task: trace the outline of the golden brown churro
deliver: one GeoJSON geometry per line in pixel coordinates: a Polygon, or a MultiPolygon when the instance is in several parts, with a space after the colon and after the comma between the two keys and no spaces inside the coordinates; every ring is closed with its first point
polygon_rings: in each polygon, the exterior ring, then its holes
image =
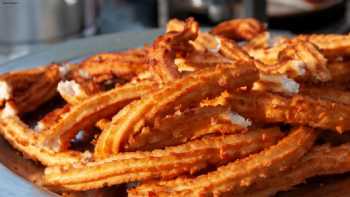
{"type": "Polygon", "coordinates": [[[45,176],[46,184],[65,190],[85,190],[102,187],[104,185],[111,185],[145,179],[156,178],[168,179],[179,175],[190,174],[194,174],[209,165],[218,166],[261,150],[276,143],[283,135],[275,128],[262,130],[252,131],[245,134],[229,135],[222,137],[209,137],[189,142],[179,146],[169,147],[163,150],[156,150],[149,152],[139,152],[121,153],[106,159],[94,162],[77,164],[66,166],[59,166],[46,169],[45,176]]]}
{"type": "Polygon", "coordinates": [[[295,130],[277,144],[261,152],[246,158],[229,164],[225,166],[220,167],[215,171],[193,178],[180,178],[169,181],[163,181],[142,185],[132,190],[130,190],[129,195],[134,196],[146,195],[165,196],[219,196],[231,194],[231,196],[244,190],[249,186],[257,182],[263,181],[271,177],[288,168],[299,160],[311,147],[317,135],[312,129],[304,128],[302,127],[295,130]],[[294,145],[298,143],[298,147],[294,145]]]}
{"type": "Polygon", "coordinates": [[[132,103],[119,112],[112,120],[111,126],[101,134],[96,145],[95,154],[96,158],[104,158],[111,154],[120,152],[128,144],[132,144],[139,134],[143,132],[142,128],[149,127],[152,129],[152,126],[157,117],[161,117],[175,111],[173,107],[180,106],[184,108],[194,105],[204,98],[216,96],[225,90],[237,88],[241,86],[249,85],[258,78],[257,71],[254,67],[247,64],[246,68],[239,69],[234,65],[228,65],[205,69],[171,83],[160,90],[148,95],[140,100],[132,103]]]}

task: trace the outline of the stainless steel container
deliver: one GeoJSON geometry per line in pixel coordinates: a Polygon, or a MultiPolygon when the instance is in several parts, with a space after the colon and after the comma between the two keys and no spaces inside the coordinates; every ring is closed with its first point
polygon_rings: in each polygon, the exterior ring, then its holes
{"type": "Polygon", "coordinates": [[[45,42],[49,42],[80,34],[85,30],[90,28],[90,34],[94,26],[95,20],[96,10],[95,6],[96,2],[95,0],[0,0],[0,45],[14,45],[33,44],[45,42]]]}
{"type": "Polygon", "coordinates": [[[203,18],[207,18],[209,22],[216,23],[233,18],[252,17],[256,18],[265,22],[266,18],[266,0],[158,0],[158,24],[161,26],[165,26],[168,20],[174,17],[180,17],[182,18],[194,15],[194,16],[199,15],[203,18]]]}

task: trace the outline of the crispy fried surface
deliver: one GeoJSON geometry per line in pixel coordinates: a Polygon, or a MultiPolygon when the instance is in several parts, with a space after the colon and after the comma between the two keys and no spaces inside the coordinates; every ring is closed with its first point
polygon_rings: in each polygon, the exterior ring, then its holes
{"type": "Polygon", "coordinates": [[[328,100],[324,100],[316,99],[306,96],[297,95],[289,97],[280,96],[276,94],[252,92],[243,92],[234,94],[228,99],[233,110],[245,116],[257,121],[273,123],[282,122],[298,125],[300,124],[318,128],[329,129],[340,133],[345,132],[350,130],[350,110],[349,106],[340,103],[336,103],[328,100]]]}
{"type": "Polygon", "coordinates": [[[127,51],[121,52],[105,53],[101,53],[90,57],[85,60],[79,65],[79,69],[76,71],[78,76],[82,73],[93,79],[97,82],[101,82],[101,79],[105,80],[114,78],[115,77],[119,78],[130,79],[147,70],[149,66],[147,56],[147,48],[145,49],[132,49],[127,51]]]}
{"type": "Polygon", "coordinates": [[[74,105],[79,103],[88,98],[90,95],[86,92],[82,86],[74,81],[60,81],[57,86],[57,90],[62,98],[69,104],[74,105]]]}
{"type": "Polygon", "coordinates": [[[235,43],[228,39],[220,36],[221,47],[219,52],[225,57],[234,61],[243,62],[242,65],[243,67],[244,63],[248,64],[253,64],[257,67],[260,72],[260,76],[259,81],[254,83],[255,89],[258,90],[276,92],[287,94],[294,94],[299,92],[299,87],[297,83],[292,79],[288,78],[292,70],[296,74],[299,68],[294,68],[299,66],[298,62],[296,66],[294,61],[288,61],[287,63],[283,63],[267,65],[258,60],[256,60],[250,56],[235,43]]]}
{"type": "Polygon", "coordinates": [[[65,114],[57,123],[52,125],[51,127],[44,131],[40,137],[40,141],[44,146],[49,147],[53,150],[58,151],[67,149],[70,141],[80,129],[85,129],[94,125],[94,123],[100,119],[113,115],[130,102],[155,89],[159,86],[156,83],[150,82],[149,83],[137,84],[132,84],[119,87],[112,90],[95,95],[77,105],[72,106],[68,113],[65,114]]]}
{"type": "Polygon", "coordinates": [[[299,41],[295,42],[285,42],[279,45],[275,46],[271,48],[253,49],[248,50],[249,55],[253,56],[257,60],[262,62],[268,65],[261,68],[265,73],[276,74],[285,74],[290,77],[298,80],[310,82],[323,82],[332,80],[332,74],[327,64],[327,60],[318,48],[317,46],[310,42],[304,41],[299,41]]]}
{"type": "Polygon", "coordinates": [[[57,153],[51,150],[41,146],[37,144],[38,135],[26,125],[17,117],[1,118],[0,121],[0,131],[3,136],[18,150],[22,152],[26,157],[36,161],[38,161],[45,165],[62,165],[75,162],[82,161],[89,158],[91,154],[85,154],[73,151],[69,151],[57,153]]]}
{"type": "Polygon", "coordinates": [[[23,113],[32,111],[38,107],[45,102],[52,98],[57,93],[56,88],[58,83],[61,78],[58,65],[53,64],[49,66],[32,69],[31,70],[15,71],[0,75],[1,91],[1,96],[6,98],[0,98],[4,101],[11,100],[15,103],[18,113],[23,113]]]}
{"type": "Polygon", "coordinates": [[[288,46],[279,53],[279,61],[297,60],[302,61],[305,66],[308,75],[314,79],[312,80],[324,81],[322,82],[331,80],[331,75],[329,70],[327,67],[327,60],[320,52],[316,46],[309,42],[298,42],[288,46]]]}
{"type": "Polygon", "coordinates": [[[180,113],[168,116],[159,120],[155,120],[154,126],[152,128],[146,127],[137,135],[133,136],[129,139],[132,143],[125,145],[124,150],[126,151],[147,150],[151,150],[168,146],[181,144],[187,141],[199,138],[211,134],[226,134],[243,132],[247,130],[247,128],[236,123],[231,120],[232,112],[226,107],[217,106],[215,107],[202,107],[180,113]]]}
{"type": "Polygon", "coordinates": [[[256,185],[253,191],[247,193],[243,196],[269,196],[273,195],[279,191],[285,191],[297,184],[304,182],[308,178],[313,176],[317,176],[331,174],[337,174],[347,172],[350,170],[350,151],[349,153],[350,144],[345,144],[335,147],[331,147],[327,145],[316,146],[304,157],[294,166],[289,170],[278,175],[262,183],[256,185]]]}
{"type": "Polygon", "coordinates": [[[245,51],[248,51],[256,49],[263,49],[268,48],[270,44],[269,45],[270,39],[270,33],[268,32],[262,32],[252,39],[245,43],[242,47],[245,51]]]}
{"type": "MultiPolygon", "coordinates": [[[[196,50],[184,50],[187,52],[200,52],[198,53],[209,52],[215,53],[218,51],[218,47],[220,47],[220,43],[216,36],[206,32],[197,31],[198,35],[195,39],[190,41],[189,43],[191,44],[189,48],[192,49],[194,48],[196,50]]],[[[168,22],[166,29],[166,32],[179,32],[184,31],[186,25],[185,21],[182,21],[177,19],[173,19],[168,22]]],[[[209,55],[212,53],[205,53],[209,55]]],[[[203,64],[204,63],[206,62],[202,60],[203,64]]]]}
{"type": "Polygon", "coordinates": [[[151,49],[149,53],[149,61],[151,62],[152,68],[159,78],[159,80],[164,82],[168,82],[180,77],[180,73],[174,61],[176,56],[176,52],[178,48],[191,48],[188,41],[193,40],[198,36],[199,26],[197,22],[192,18],[187,19],[183,30],[179,32],[174,31],[168,32],[164,35],[160,36],[155,40],[151,49]]]}
{"type": "Polygon", "coordinates": [[[195,51],[187,52],[185,57],[177,58],[175,61],[175,63],[181,72],[186,71],[190,71],[190,72],[204,68],[209,67],[213,67],[217,65],[228,64],[232,64],[234,61],[231,60],[222,56],[222,55],[208,51],[199,51],[195,51]]]}
{"type": "Polygon", "coordinates": [[[217,170],[194,178],[180,178],[169,181],[162,181],[148,184],[144,184],[134,189],[129,191],[129,195],[134,196],[146,195],[165,196],[219,196],[231,194],[231,196],[244,190],[249,186],[257,182],[262,182],[268,178],[277,174],[297,162],[311,147],[317,135],[312,129],[304,128],[302,127],[295,130],[277,144],[259,153],[218,168],[217,170]],[[298,147],[294,145],[298,143],[298,147]]]}
{"type": "Polygon", "coordinates": [[[350,53],[349,47],[350,45],[350,35],[342,35],[330,34],[326,35],[318,34],[314,34],[312,35],[300,35],[294,38],[294,41],[299,41],[299,40],[312,42],[313,43],[319,48],[320,48],[324,55],[330,58],[334,58],[344,56],[348,56],[350,53]]]}
{"type": "Polygon", "coordinates": [[[38,122],[35,128],[36,131],[42,131],[49,128],[49,127],[57,122],[61,119],[64,114],[70,111],[71,107],[69,104],[66,104],[66,105],[60,108],[56,108],[56,109],[48,113],[39,121],[38,122]]]}
{"type": "Polygon", "coordinates": [[[155,119],[175,111],[174,108],[180,105],[182,109],[195,105],[201,100],[207,97],[213,97],[219,95],[223,90],[236,88],[250,84],[258,78],[256,69],[252,66],[246,66],[245,68],[239,69],[234,65],[226,65],[212,68],[204,69],[192,75],[187,76],[171,83],[160,90],[148,95],[140,100],[132,103],[119,112],[112,120],[111,126],[106,130],[103,131],[97,142],[95,150],[95,156],[98,158],[103,158],[113,153],[117,153],[124,149],[125,144],[132,144],[134,141],[128,140],[133,138],[141,132],[143,127],[153,125],[155,119]]]}
{"type": "Polygon", "coordinates": [[[151,152],[141,152],[121,153],[106,159],[81,165],[77,164],[69,166],[55,167],[46,169],[45,176],[46,184],[61,187],[58,189],[79,190],[85,190],[94,188],[98,188],[105,184],[109,185],[153,178],[157,178],[168,179],[179,175],[195,173],[209,165],[217,166],[259,151],[275,143],[284,135],[276,128],[262,130],[252,131],[245,134],[241,134],[213,137],[207,137],[181,145],[167,148],[163,150],[155,150],[151,152]]]}
{"type": "Polygon", "coordinates": [[[219,37],[220,43],[221,41],[220,53],[224,55],[226,57],[232,60],[238,61],[253,62],[254,60],[253,58],[248,55],[248,53],[247,53],[239,47],[237,43],[224,37],[219,37]]]}
{"type": "Polygon", "coordinates": [[[265,31],[265,25],[258,21],[252,18],[248,18],[246,19],[235,19],[223,22],[214,27],[211,31],[212,34],[223,36],[233,40],[249,40],[255,37],[259,34],[265,31]]]}

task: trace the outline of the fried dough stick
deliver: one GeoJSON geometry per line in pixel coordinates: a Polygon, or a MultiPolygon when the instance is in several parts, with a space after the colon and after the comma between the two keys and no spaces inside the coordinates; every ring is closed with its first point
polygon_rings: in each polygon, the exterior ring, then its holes
{"type": "Polygon", "coordinates": [[[196,50],[192,51],[188,52],[187,51],[186,56],[175,59],[175,63],[181,72],[185,71],[192,72],[203,68],[217,66],[215,65],[230,64],[234,63],[234,61],[224,57],[218,53],[214,53],[209,51],[204,51],[204,52],[196,50]]]}
{"type": "MultiPolygon", "coordinates": [[[[179,68],[189,66],[190,71],[196,70],[200,68],[208,67],[213,66],[220,64],[226,64],[233,63],[233,61],[253,61],[246,53],[241,50],[237,49],[237,53],[241,52],[245,54],[241,57],[239,53],[235,58],[227,58],[222,55],[218,53],[220,51],[222,42],[219,37],[212,34],[198,31],[198,36],[195,40],[190,42],[196,50],[187,50],[186,55],[182,58],[176,60],[182,60],[176,62],[179,68]]],[[[173,19],[168,22],[167,27],[167,32],[176,31],[183,31],[185,26],[185,22],[177,19],[173,19]]],[[[226,38],[222,38],[227,40],[226,41],[230,42],[232,41],[226,38]]],[[[234,46],[238,48],[240,47],[234,46]]]]}
{"type": "Polygon", "coordinates": [[[251,85],[254,81],[258,79],[258,73],[254,66],[247,64],[245,67],[239,68],[235,65],[227,65],[214,67],[201,70],[170,83],[159,90],[145,96],[141,100],[133,102],[121,110],[118,114],[113,117],[111,125],[108,129],[103,131],[99,137],[95,149],[95,154],[96,158],[103,158],[111,154],[123,151],[125,145],[133,143],[144,127],[148,127],[152,128],[156,119],[174,113],[177,106],[180,111],[192,106],[199,105],[200,101],[208,97],[213,97],[217,96],[224,90],[231,90],[243,86],[251,85]]]}
{"type": "Polygon", "coordinates": [[[220,106],[209,106],[207,107],[201,107],[186,111],[182,113],[172,115],[156,121],[153,128],[145,127],[139,135],[129,140],[134,142],[133,143],[125,145],[124,149],[128,151],[147,150],[151,150],[168,146],[181,144],[189,140],[196,139],[205,135],[212,134],[237,133],[247,131],[246,127],[250,126],[251,122],[232,112],[229,108],[220,106]]]}
{"type": "MultiPolygon", "coordinates": [[[[223,56],[228,58],[232,60],[239,61],[253,62],[255,61],[254,60],[251,56],[238,46],[238,44],[233,41],[228,39],[224,37],[218,37],[218,40],[219,38],[221,45],[220,50],[219,52],[224,55],[223,56]]],[[[254,63],[259,63],[259,64],[256,65],[258,69],[263,69],[264,65],[260,64],[262,63],[256,62],[254,63]]]]}
{"type": "MultiPolygon", "coordinates": [[[[267,89],[276,92],[288,92],[297,93],[298,86],[295,81],[287,78],[280,74],[295,76],[304,75],[305,70],[304,67],[304,63],[300,60],[292,60],[284,61],[283,63],[274,65],[266,65],[259,61],[255,60],[251,57],[235,43],[231,40],[221,36],[215,36],[210,34],[199,32],[196,40],[192,43],[197,50],[194,50],[187,52],[185,57],[178,59],[177,64],[180,69],[192,71],[205,67],[207,67],[219,64],[226,64],[237,61],[240,62],[254,62],[258,69],[264,73],[264,80],[259,82],[258,89],[267,89]],[[216,51],[213,53],[213,46],[216,46],[214,50],[216,51]],[[204,48],[206,50],[201,50],[200,48],[204,48]],[[268,76],[272,74],[272,77],[268,76]]],[[[177,31],[183,29],[184,22],[174,19],[168,23],[167,29],[177,31]]],[[[317,65],[318,61],[311,61],[311,67],[317,65]]],[[[313,60],[309,54],[308,61],[313,60]]]]}
{"type": "Polygon", "coordinates": [[[339,103],[337,103],[327,100],[316,99],[306,96],[297,95],[289,97],[285,97],[265,92],[256,92],[252,91],[250,92],[246,92],[232,93],[232,96],[228,99],[232,110],[242,115],[255,121],[267,123],[279,123],[283,122],[298,125],[306,125],[317,128],[328,129],[342,133],[350,130],[350,106],[339,103]]]}
{"type": "Polygon", "coordinates": [[[27,157],[35,161],[38,161],[44,165],[62,165],[81,161],[88,160],[91,154],[86,153],[86,154],[78,152],[73,151],[69,151],[57,153],[51,150],[41,146],[37,144],[38,133],[36,133],[32,130],[25,124],[16,116],[11,116],[13,117],[0,118],[0,131],[4,138],[8,140],[11,145],[21,152],[27,157]]]}
{"type": "MultiPolygon", "coordinates": [[[[268,49],[264,49],[266,53],[256,55],[252,54],[255,59],[257,67],[263,72],[267,74],[285,74],[289,77],[300,80],[305,81],[319,81],[323,82],[331,80],[331,75],[330,71],[327,66],[327,60],[322,54],[316,46],[310,42],[299,41],[294,43],[287,43],[268,49]],[[265,60],[266,57],[270,60],[265,60]]],[[[240,49],[238,46],[233,48],[233,44],[226,41],[222,38],[222,53],[226,54],[226,56],[234,58],[244,58],[248,60],[253,58],[239,51],[240,49]],[[241,55],[236,57],[232,54],[238,54],[239,53],[241,55]]]]}
{"type": "Polygon", "coordinates": [[[94,125],[99,119],[111,116],[133,100],[137,99],[146,94],[158,88],[158,85],[154,82],[146,82],[148,83],[131,84],[127,84],[123,86],[117,87],[109,91],[94,95],[80,103],[71,107],[69,112],[65,113],[59,121],[46,130],[41,133],[39,140],[44,146],[48,147],[54,151],[60,151],[65,150],[68,148],[70,140],[76,135],[79,130],[88,128],[94,125]]]}
{"type": "Polygon", "coordinates": [[[334,147],[330,147],[328,144],[324,145],[316,146],[288,171],[282,172],[276,176],[266,180],[254,186],[255,190],[248,192],[243,196],[262,197],[268,196],[272,196],[279,191],[285,191],[296,185],[305,181],[305,179],[315,176],[327,175],[334,174],[339,174],[344,173],[350,171],[350,144],[349,143],[334,147]]]}
{"type": "MultiPolygon", "coordinates": [[[[183,72],[184,71],[189,71],[191,72],[203,68],[208,67],[215,66],[219,64],[227,64],[234,63],[228,59],[217,53],[217,49],[219,44],[217,39],[213,36],[207,33],[202,32],[198,30],[198,36],[194,41],[190,41],[190,43],[195,50],[193,50],[190,46],[190,50],[187,49],[185,53],[175,59],[175,63],[179,71],[183,72]]],[[[184,30],[185,26],[185,22],[181,20],[176,19],[172,19],[167,23],[166,32],[180,32],[184,30]]]]}
{"type": "Polygon", "coordinates": [[[72,107],[72,106],[77,105],[81,103],[86,99],[87,99],[93,95],[94,94],[98,94],[95,92],[93,93],[89,91],[86,91],[82,85],[73,80],[69,80],[65,81],[61,81],[58,83],[57,90],[61,97],[65,100],[67,104],[60,108],[55,109],[44,116],[37,124],[35,128],[36,131],[42,131],[57,123],[67,112],[69,112],[72,107]]]}
{"type": "Polygon", "coordinates": [[[81,77],[78,82],[72,79],[76,77],[74,75],[80,65],[77,64],[63,63],[60,67],[60,71],[63,76],[61,80],[57,85],[56,89],[59,94],[62,98],[67,104],[62,107],[55,109],[48,113],[38,121],[35,127],[35,131],[42,131],[52,125],[59,121],[60,118],[71,109],[71,106],[79,103],[93,95],[101,91],[101,90],[97,83],[93,82],[92,80],[84,79],[84,81],[80,81],[81,77]]]}
{"type": "Polygon", "coordinates": [[[246,18],[248,19],[236,19],[225,21],[219,24],[209,31],[213,34],[223,36],[233,40],[248,40],[252,39],[258,35],[266,30],[265,25],[255,19],[251,18],[246,18]]]}
{"type": "Polygon", "coordinates": [[[62,98],[69,104],[74,105],[75,105],[81,102],[86,99],[90,96],[84,89],[82,86],[73,80],[69,81],[61,81],[58,83],[57,90],[62,98]]]}
{"type": "Polygon", "coordinates": [[[132,49],[125,51],[121,52],[101,53],[92,56],[88,58],[81,62],[76,72],[76,76],[82,73],[96,82],[99,83],[103,80],[107,80],[112,79],[115,77],[124,79],[129,80],[141,73],[142,73],[149,69],[148,58],[148,48],[141,48],[139,49],[132,49]]]}
{"type": "MultiPolygon", "coordinates": [[[[153,129],[145,128],[135,140],[133,144],[126,146],[125,149],[129,151],[140,150],[152,150],[168,146],[181,144],[189,140],[196,139],[209,134],[227,134],[238,133],[247,131],[247,127],[251,125],[251,122],[238,114],[231,112],[229,108],[220,106],[205,106],[189,110],[182,113],[175,113],[174,115],[168,116],[156,122],[153,129]],[[155,131],[158,135],[153,135],[155,131]]],[[[102,130],[108,129],[110,125],[110,121],[106,119],[101,119],[95,125],[102,130]]]]}
{"type": "Polygon", "coordinates": [[[320,35],[314,34],[316,35],[300,35],[295,37],[291,39],[288,39],[280,43],[276,46],[271,48],[266,49],[248,50],[249,54],[256,58],[265,63],[275,63],[278,58],[278,53],[282,50],[287,46],[291,44],[301,42],[299,41],[313,43],[321,52],[324,56],[330,59],[334,59],[338,57],[349,56],[350,52],[349,48],[350,44],[350,35],[336,35],[332,34],[324,35],[320,35]]]}
{"type": "Polygon", "coordinates": [[[193,40],[198,36],[199,26],[197,22],[192,18],[187,18],[185,26],[183,30],[179,32],[175,31],[168,32],[163,35],[158,37],[154,42],[149,52],[149,60],[152,68],[162,82],[168,82],[180,77],[181,75],[174,61],[176,56],[176,51],[180,48],[190,48],[189,40],[193,40]]]}
{"type": "Polygon", "coordinates": [[[46,67],[42,67],[31,69],[26,70],[16,71],[5,73],[0,75],[0,99],[2,103],[9,100],[13,101],[16,106],[16,109],[19,114],[32,111],[45,102],[52,98],[57,92],[56,87],[61,78],[59,69],[59,65],[53,64],[46,67]]]}
{"type": "MultiPolygon", "coordinates": [[[[284,60],[279,60],[278,57],[279,53],[286,53],[288,51],[291,52],[291,48],[285,49],[286,51],[282,52],[285,47],[282,44],[277,46],[266,50],[271,50],[264,53],[258,53],[254,54],[250,53],[253,57],[267,64],[275,64],[279,61],[283,64],[284,63],[291,63],[280,67],[281,72],[289,71],[287,73],[291,71],[295,70],[300,70],[300,71],[295,74],[301,73],[302,75],[303,71],[296,68],[305,65],[319,65],[314,68],[321,68],[319,69],[315,69],[311,72],[305,77],[301,76],[296,79],[306,82],[310,81],[310,74],[315,75],[317,78],[313,78],[312,82],[317,82],[317,79],[324,79],[321,81],[327,81],[336,85],[340,85],[345,84],[349,82],[350,68],[350,64],[348,60],[340,61],[329,61],[325,66],[323,58],[318,58],[319,54],[312,58],[311,53],[316,53],[315,50],[309,51],[302,50],[298,49],[298,50],[294,47],[293,51],[298,51],[299,54],[304,54],[303,56],[309,54],[308,59],[299,59],[300,61],[296,58],[297,61],[292,61],[292,62],[284,60]],[[272,55],[272,50],[277,50],[276,55],[272,55]],[[268,58],[270,60],[264,60],[264,58],[268,58]],[[318,60],[320,63],[315,64],[318,60]],[[268,57],[270,56],[277,56],[275,57],[268,57]],[[319,73],[316,71],[320,71],[319,73]]],[[[296,46],[295,42],[293,45],[296,46]]],[[[302,43],[298,45],[303,45],[302,43]]]]}
{"type": "Polygon", "coordinates": [[[221,43],[220,52],[223,56],[229,59],[236,61],[253,62],[258,69],[265,74],[287,74],[288,69],[285,69],[280,66],[282,65],[276,64],[266,64],[259,60],[257,60],[252,57],[246,52],[236,43],[235,42],[223,37],[219,37],[220,43],[221,43]]]}
{"type": "Polygon", "coordinates": [[[244,159],[233,162],[218,168],[218,169],[207,174],[192,178],[179,178],[174,180],[146,183],[133,189],[127,193],[131,196],[145,196],[149,195],[160,196],[220,196],[227,195],[234,196],[235,194],[246,190],[248,186],[255,184],[257,182],[264,182],[270,177],[278,174],[282,171],[288,168],[298,161],[311,147],[317,135],[312,129],[301,127],[296,129],[295,129],[286,137],[281,140],[275,145],[259,153],[253,154],[244,159]]]}
{"type": "Polygon", "coordinates": [[[170,20],[167,23],[166,28],[166,32],[180,32],[184,30],[185,25],[185,21],[174,18],[170,20]]]}
{"type": "Polygon", "coordinates": [[[232,60],[237,61],[249,62],[254,64],[259,69],[260,73],[260,80],[254,83],[253,88],[257,90],[264,91],[280,92],[288,94],[296,94],[299,90],[299,85],[294,80],[287,77],[287,74],[291,72],[295,73],[299,73],[299,68],[295,66],[293,62],[290,62],[283,65],[275,64],[277,65],[266,65],[259,61],[255,60],[251,57],[235,43],[223,37],[220,37],[221,46],[220,53],[225,57],[232,60]]]}
{"type": "MultiPolygon", "coordinates": [[[[292,78],[299,78],[308,81],[310,80],[315,81],[328,81],[331,79],[331,75],[326,65],[327,62],[317,47],[311,42],[300,40],[293,42],[286,42],[272,48],[266,49],[262,49],[260,53],[252,53],[255,60],[251,57],[237,45],[235,45],[232,41],[222,36],[217,37],[209,35],[205,36],[211,39],[201,39],[206,43],[210,43],[209,40],[218,40],[220,44],[219,51],[226,57],[232,60],[241,61],[254,61],[257,67],[265,74],[285,74],[292,78]],[[266,58],[270,60],[265,61],[266,58]]],[[[167,29],[178,31],[183,29],[184,22],[177,20],[171,20],[168,24],[167,29]]],[[[199,33],[199,35],[195,42],[198,46],[201,37],[203,37],[204,33],[199,33]]],[[[209,55],[211,62],[218,62],[215,58],[209,55]]],[[[188,61],[190,65],[191,60],[188,61]]],[[[186,63],[186,57],[184,61],[186,63]]]]}
{"type": "Polygon", "coordinates": [[[58,108],[57,108],[53,110],[48,113],[42,118],[39,120],[35,126],[34,130],[38,132],[44,131],[44,130],[57,123],[64,115],[65,114],[70,111],[71,107],[69,104],[67,104],[62,107],[58,108]]]}
{"type": "Polygon", "coordinates": [[[149,152],[135,152],[121,153],[100,161],[63,166],[50,167],[45,170],[45,179],[46,185],[56,189],[67,190],[85,190],[118,184],[128,182],[152,179],[169,179],[180,175],[193,174],[205,168],[209,165],[217,166],[222,165],[234,160],[262,150],[267,147],[276,144],[283,135],[278,128],[271,128],[269,129],[261,129],[242,134],[219,136],[209,136],[177,146],[170,147],[160,150],[156,150],[149,152]]]}
{"type": "Polygon", "coordinates": [[[269,47],[270,33],[266,31],[259,34],[257,36],[245,43],[244,44],[241,48],[248,52],[252,50],[259,49],[265,49],[269,47]]]}
{"type": "MultiPolygon", "coordinates": [[[[192,41],[190,41],[190,44],[194,47],[195,51],[189,50],[188,49],[185,51],[190,52],[205,53],[209,55],[217,54],[218,51],[220,47],[220,42],[215,35],[205,32],[198,31],[198,35],[196,39],[192,41]]],[[[176,19],[172,19],[167,23],[166,32],[176,31],[177,32],[183,31],[186,23],[184,21],[176,19]]],[[[204,59],[202,59],[202,62],[205,63],[204,59]]]]}
{"type": "MultiPolygon", "coordinates": [[[[304,64],[306,72],[304,76],[300,76],[301,80],[312,81],[319,81],[323,82],[331,80],[331,74],[327,66],[327,60],[319,50],[313,43],[309,42],[300,41],[289,45],[278,54],[278,60],[281,62],[286,62],[294,60],[299,60],[304,64]]],[[[297,77],[299,76],[294,76],[297,77]]]]}
{"type": "Polygon", "coordinates": [[[316,45],[322,52],[327,58],[333,58],[345,56],[349,56],[350,54],[350,36],[349,34],[345,35],[327,34],[328,35],[315,34],[313,35],[299,35],[292,39],[292,43],[294,41],[308,41],[316,45]]]}

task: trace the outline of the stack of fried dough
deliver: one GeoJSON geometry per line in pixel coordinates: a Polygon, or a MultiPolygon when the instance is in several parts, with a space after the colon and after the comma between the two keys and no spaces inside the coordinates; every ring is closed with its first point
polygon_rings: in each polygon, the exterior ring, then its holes
{"type": "Polygon", "coordinates": [[[127,194],[133,196],[271,196],[283,191],[287,191],[313,177],[344,174],[350,171],[350,138],[346,135],[350,128],[350,93],[348,85],[350,78],[350,35],[300,35],[293,37],[270,37],[265,25],[253,19],[238,19],[223,22],[207,32],[200,31],[198,23],[192,17],[184,21],[173,19],[167,25],[166,32],[155,39],[153,43],[140,48],[94,55],[77,64],[63,63],[0,74],[0,133],[10,144],[27,158],[35,161],[44,167],[44,173],[36,183],[60,194],[71,195],[75,192],[104,190],[128,183],[127,194]],[[43,108],[48,112],[41,115],[31,124],[25,119],[39,113],[43,108]],[[50,108],[48,103],[59,103],[50,108]]]}

